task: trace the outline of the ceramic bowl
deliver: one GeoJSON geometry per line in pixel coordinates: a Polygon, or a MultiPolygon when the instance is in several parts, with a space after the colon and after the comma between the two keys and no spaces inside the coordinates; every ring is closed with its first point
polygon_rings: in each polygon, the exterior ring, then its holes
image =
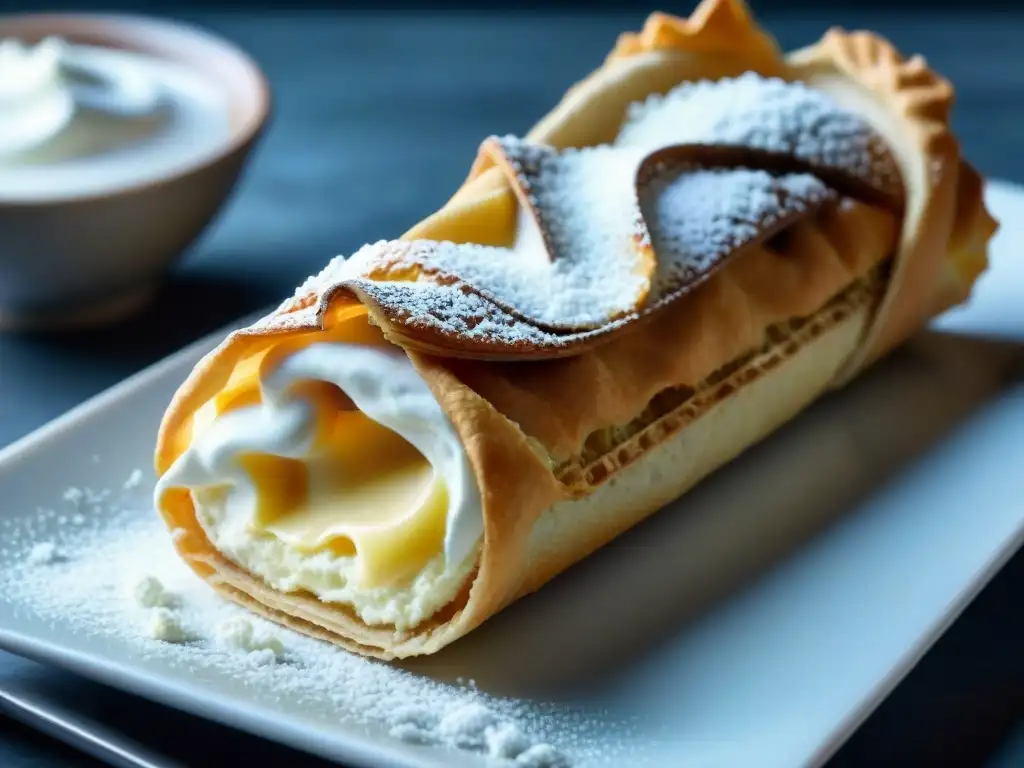
{"type": "Polygon", "coordinates": [[[192,26],[152,18],[111,15],[32,14],[0,16],[0,38],[14,37],[30,44],[52,35],[74,43],[146,54],[199,71],[224,102],[230,125],[227,137],[211,152],[167,171],[158,178],[98,193],[40,199],[5,196],[0,200],[0,329],[59,329],[112,321],[144,306],[177,260],[214,219],[227,201],[268,121],[271,109],[271,91],[259,67],[236,46],[192,26]]]}

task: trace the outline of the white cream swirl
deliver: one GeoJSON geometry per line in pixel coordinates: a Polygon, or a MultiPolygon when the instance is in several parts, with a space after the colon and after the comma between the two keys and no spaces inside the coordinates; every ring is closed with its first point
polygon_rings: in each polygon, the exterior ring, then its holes
{"type": "Polygon", "coordinates": [[[32,47],[26,46],[16,40],[0,40],[0,158],[27,151],[45,142],[65,128],[73,118],[75,107],[71,92],[61,75],[62,43],[56,39],[47,39],[32,47]]]}
{"type": "Polygon", "coordinates": [[[483,531],[481,497],[473,472],[456,431],[402,350],[343,343],[314,343],[288,356],[260,380],[262,404],[240,407],[218,416],[196,435],[191,444],[160,479],[155,490],[157,501],[169,488],[190,488],[196,497],[200,521],[217,550],[280,590],[306,589],[326,601],[351,602],[366,621],[408,625],[423,619],[450,599],[467,573],[483,531]],[[354,581],[353,556],[335,556],[328,552],[304,553],[291,549],[288,544],[251,526],[256,507],[256,486],[238,461],[240,454],[255,453],[301,460],[309,455],[317,435],[316,409],[300,395],[291,394],[295,383],[315,380],[337,386],[365,416],[399,435],[419,451],[446,484],[448,496],[444,549],[428,567],[429,574],[402,588],[377,588],[362,596],[354,581]]]}

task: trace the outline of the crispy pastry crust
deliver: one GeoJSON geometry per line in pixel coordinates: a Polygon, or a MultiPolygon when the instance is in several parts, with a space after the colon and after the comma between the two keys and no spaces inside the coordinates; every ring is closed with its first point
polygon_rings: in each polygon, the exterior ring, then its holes
{"type": "MultiPolygon", "coordinates": [[[[324,604],[311,595],[278,593],[219,554],[203,534],[189,492],[175,489],[164,495],[160,510],[185,561],[223,594],[276,621],[373,657],[389,658],[431,653],[448,644],[648,515],[792,417],[830,387],[840,385],[917,330],[928,318],[967,297],[997,225],[984,208],[981,178],[961,157],[948,123],[953,90],[918,57],[904,59],[885,41],[870,33],[831,31],[815,45],[784,57],[739,0],[706,0],[688,20],[654,13],[640,33],[622,35],[603,66],[572,88],[526,138],[557,147],[587,146],[612,140],[630,103],[689,80],[735,76],[747,71],[805,81],[867,118],[890,144],[908,189],[903,216],[856,201],[826,207],[787,230],[784,244],[755,242],[694,291],[628,332],[562,359],[502,363],[434,356],[408,344],[370,301],[366,306],[391,340],[403,346],[459,433],[483,493],[485,534],[478,567],[457,599],[430,620],[407,632],[365,624],[343,606],[324,604]]],[[[253,326],[234,333],[201,361],[173,398],[161,426],[156,453],[156,472],[163,474],[190,442],[192,414],[226,385],[238,361],[292,334],[314,333],[329,325],[336,308],[367,297],[320,282],[253,326]]],[[[488,222],[506,225],[517,213],[515,192],[493,157],[482,152],[462,187],[442,209],[413,228],[403,239],[439,239],[456,223],[463,231],[488,232],[488,222]]]]}

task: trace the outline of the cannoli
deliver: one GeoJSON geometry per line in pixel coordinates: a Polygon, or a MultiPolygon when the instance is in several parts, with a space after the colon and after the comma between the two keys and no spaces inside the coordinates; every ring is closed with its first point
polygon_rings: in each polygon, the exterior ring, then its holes
{"type": "Polygon", "coordinates": [[[443,207],[398,239],[376,242],[331,263],[270,315],[230,335],[197,365],[167,407],[156,446],[157,504],[182,558],[217,591],[275,621],[372,657],[393,658],[432,653],[458,639],[677,497],[834,388],[842,386],[946,309],[966,300],[987,263],[987,247],[997,225],[984,207],[982,178],[962,157],[949,123],[954,89],[919,57],[905,57],[875,33],[831,30],[810,47],[784,54],[739,0],[705,0],[688,19],[653,13],[640,32],[622,34],[604,63],[569,92],[526,136],[484,139],[463,185],[443,207]]]}

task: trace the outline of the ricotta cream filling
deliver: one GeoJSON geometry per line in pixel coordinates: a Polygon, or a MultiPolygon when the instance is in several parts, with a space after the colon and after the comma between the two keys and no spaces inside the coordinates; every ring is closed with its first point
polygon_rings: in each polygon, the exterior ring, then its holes
{"type": "Polygon", "coordinates": [[[453,599],[474,565],[483,527],[480,493],[461,442],[438,403],[402,351],[391,347],[329,342],[313,343],[289,355],[272,370],[259,372],[259,401],[218,413],[197,429],[191,444],[159,481],[157,495],[174,486],[192,490],[198,518],[212,544],[228,558],[282,592],[307,591],[327,602],[348,603],[366,623],[413,627],[453,599]],[[336,387],[334,399],[312,386],[336,387]]]}

